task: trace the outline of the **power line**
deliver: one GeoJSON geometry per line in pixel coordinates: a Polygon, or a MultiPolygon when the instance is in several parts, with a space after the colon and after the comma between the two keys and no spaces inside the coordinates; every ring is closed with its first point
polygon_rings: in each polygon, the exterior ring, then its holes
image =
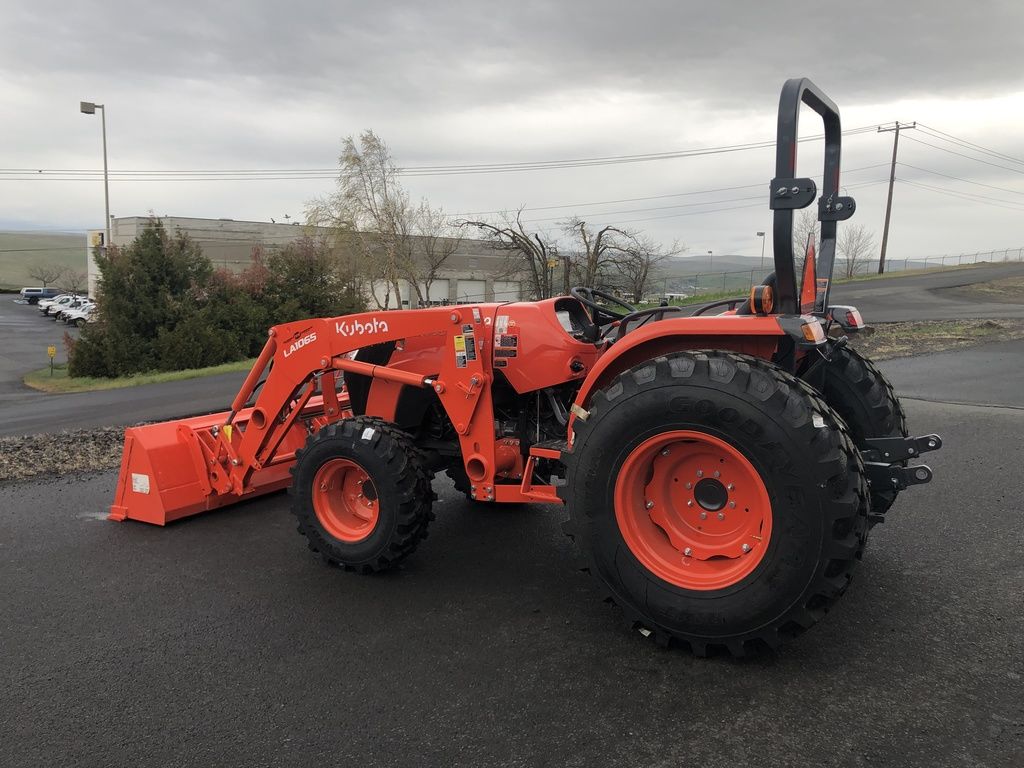
{"type": "Polygon", "coordinates": [[[1018,206],[1013,203],[1000,199],[960,192],[941,188],[906,179],[897,179],[901,183],[905,184],[948,196],[983,204],[1015,211],[1024,211],[1024,205],[1018,206]]]}
{"type": "Polygon", "coordinates": [[[940,146],[907,136],[906,139],[947,153],[959,156],[964,158],[1012,172],[1024,175],[1024,169],[1019,169],[987,161],[980,158],[957,152],[948,148],[940,146]]]}
{"type": "Polygon", "coordinates": [[[898,162],[898,165],[938,176],[965,183],[1019,195],[1024,195],[1024,191],[1016,190],[973,181],[959,177],[920,167],[906,163],[898,162]]]}
{"type": "MultiPolygon", "coordinates": [[[[533,211],[551,210],[633,202],[638,202],[670,198],[748,189],[761,188],[765,186],[764,182],[760,183],[668,194],[651,196],[569,204],[562,204],[546,206],[526,207],[519,209],[508,208],[497,210],[454,213],[449,216],[476,216],[505,213],[512,210],[533,211]]],[[[888,166],[887,162],[843,171],[844,174],[848,174],[888,166]]]]}
{"type": "MultiPolygon", "coordinates": [[[[617,220],[617,223],[631,223],[714,213],[724,211],[760,207],[764,205],[763,196],[759,195],[751,197],[736,198],[700,203],[691,203],[672,206],[663,206],[622,211],[615,211],[592,213],[587,215],[595,218],[616,216],[625,214],[670,209],[682,207],[691,207],[699,205],[719,205],[725,203],[759,200],[761,202],[702,211],[692,211],[669,215],[627,220],[617,220]]],[[[863,182],[847,185],[847,188],[853,189],[885,183],[885,179],[868,182],[863,182]]],[[[559,215],[559,217],[537,218],[526,219],[527,224],[545,221],[557,221],[565,218],[559,215]]]]}
{"type": "MultiPolygon", "coordinates": [[[[398,167],[398,174],[404,176],[437,176],[516,172],[613,165],[695,157],[774,147],[776,141],[761,141],[688,150],[630,155],[620,155],[545,161],[398,167]]],[[[207,181],[298,180],[333,179],[338,173],[337,168],[313,168],[308,169],[196,169],[175,171],[153,170],[133,170],[111,171],[109,176],[120,181],[207,181]]],[[[9,168],[0,170],[0,179],[21,181],[36,180],[70,181],[75,180],[99,180],[101,172],[91,169],[43,169],[9,168]]],[[[873,125],[843,131],[846,136],[858,135],[874,130],[873,125]]],[[[823,134],[801,137],[800,142],[821,140],[823,134]]]]}
{"type": "Polygon", "coordinates": [[[1001,159],[1024,165],[1024,160],[1018,158],[955,136],[946,132],[931,127],[924,124],[919,124],[919,127],[926,133],[942,140],[964,147],[1001,159]]]}

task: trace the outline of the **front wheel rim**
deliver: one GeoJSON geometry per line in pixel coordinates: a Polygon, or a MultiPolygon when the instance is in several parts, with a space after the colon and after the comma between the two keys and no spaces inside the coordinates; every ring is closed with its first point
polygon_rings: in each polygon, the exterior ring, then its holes
{"type": "Polygon", "coordinates": [[[632,450],[620,468],[614,490],[615,517],[624,540],[635,557],[653,574],[675,586],[693,590],[714,590],[732,586],[750,575],[762,561],[770,540],[772,525],[771,503],[765,483],[751,462],[736,447],[708,433],[677,429],[651,437],[632,450]]]}
{"type": "Polygon", "coordinates": [[[375,486],[364,468],[350,459],[336,458],[327,461],[319,468],[313,479],[312,498],[314,511],[323,528],[336,539],[350,543],[361,542],[371,535],[379,519],[379,501],[375,486]]]}

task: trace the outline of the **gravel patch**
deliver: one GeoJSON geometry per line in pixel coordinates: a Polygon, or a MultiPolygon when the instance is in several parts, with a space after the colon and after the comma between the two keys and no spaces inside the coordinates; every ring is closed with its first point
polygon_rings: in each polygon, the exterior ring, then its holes
{"type": "Polygon", "coordinates": [[[970,347],[992,342],[1005,341],[1024,338],[1024,319],[958,319],[954,320],[921,321],[877,324],[869,335],[851,334],[850,343],[857,351],[875,361],[922,355],[970,347]]]}
{"type": "Polygon", "coordinates": [[[41,476],[54,478],[69,474],[107,470],[120,467],[125,428],[102,428],[59,432],[50,434],[0,438],[0,482],[19,480],[41,476]]]}

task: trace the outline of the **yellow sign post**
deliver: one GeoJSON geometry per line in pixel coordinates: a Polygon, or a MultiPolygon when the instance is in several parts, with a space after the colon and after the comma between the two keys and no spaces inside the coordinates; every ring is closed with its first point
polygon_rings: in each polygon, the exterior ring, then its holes
{"type": "Polygon", "coordinates": [[[55,345],[49,345],[47,348],[47,352],[50,362],[50,371],[51,377],[53,376],[54,364],[54,360],[57,354],[57,350],[55,345]]]}

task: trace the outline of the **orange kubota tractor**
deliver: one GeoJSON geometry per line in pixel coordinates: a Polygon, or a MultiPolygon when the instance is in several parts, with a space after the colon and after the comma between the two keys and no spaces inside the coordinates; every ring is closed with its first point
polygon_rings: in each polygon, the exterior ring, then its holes
{"type": "Polygon", "coordinates": [[[476,304],[296,321],[272,328],[266,345],[228,412],[128,429],[112,517],[161,524],[288,487],[299,530],[327,561],[363,573],[392,569],[415,550],[433,518],[431,478],[443,469],[473,503],[546,503],[568,507],[567,532],[583,551],[591,572],[623,611],[629,625],[665,644],[675,640],[700,655],[722,647],[735,654],[776,645],[812,626],[844,592],[864,549],[870,525],[881,520],[901,489],[930,480],[930,469],[906,461],[941,445],[938,436],[908,437],[903,411],[889,384],[874,366],[846,344],[847,335],[865,327],[857,309],[828,304],[838,222],[854,214],[854,200],[839,195],[840,121],[836,106],[808,79],[787,81],[780,98],[776,173],[768,196],[774,215],[774,273],[745,299],[711,305],[688,317],[675,306],[638,310],[600,289],[574,288],[570,295],[538,301],[476,304]],[[803,103],[822,116],[825,130],[824,190],[817,202],[821,233],[820,254],[808,253],[798,292],[792,243],[794,213],[819,197],[813,179],[795,177],[798,117],[803,103]]]}

